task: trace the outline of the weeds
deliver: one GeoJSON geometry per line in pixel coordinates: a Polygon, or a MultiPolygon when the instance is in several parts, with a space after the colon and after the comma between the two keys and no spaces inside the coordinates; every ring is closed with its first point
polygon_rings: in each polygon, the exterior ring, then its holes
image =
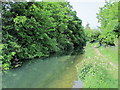
{"type": "MultiPolygon", "coordinates": [[[[96,53],[95,49],[92,44],[87,44],[86,51],[86,57],[82,62],[77,65],[78,68],[77,69],[79,74],[79,78],[83,81],[84,85],[83,89],[84,88],[118,88],[118,67],[116,66],[111,65],[110,62],[113,63],[114,60],[110,60],[109,58],[103,57],[101,55],[97,55],[97,51],[96,53]],[[92,51],[92,55],[91,53],[92,51]],[[88,56],[89,54],[89,58],[88,56]]],[[[118,49],[115,49],[115,51],[104,53],[103,55],[107,56],[108,55],[112,53],[114,53],[115,56],[117,56],[116,53],[117,55],[116,50],[118,49]]],[[[107,51],[108,49],[109,48],[102,47],[98,48],[99,52],[101,48],[103,51],[107,51]]],[[[112,57],[112,59],[114,59],[117,57],[113,57],[111,55],[110,59],[112,57]]],[[[110,47],[109,49],[111,49],[110,47]]],[[[115,63],[114,65],[116,65],[115,63]]]]}

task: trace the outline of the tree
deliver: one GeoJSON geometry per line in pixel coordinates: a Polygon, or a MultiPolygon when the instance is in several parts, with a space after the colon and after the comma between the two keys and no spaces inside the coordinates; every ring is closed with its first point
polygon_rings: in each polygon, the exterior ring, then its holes
{"type": "Polygon", "coordinates": [[[98,18],[100,25],[101,23],[100,29],[102,33],[101,34],[99,37],[99,41],[104,44],[107,45],[112,45],[116,43],[114,42],[116,38],[118,38],[120,35],[120,29],[119,31],[120,23],[118,21],[118,2],[113,1],[111,2],[106,2],[106,3],[102,8],[101,6],[100,11],[97,15],[97,19],[98,18]]]}
{"type": "Polygon", "coordinates": [[[3,18],[3,44],[4,44],[3,51],[3,67],[6,68],[10,68],[13,63],[17,58],[17,60],[30,59],[44,57],[49,56],[54,53],[58,52],[62,52],[66,50],[75,49],[76,49],[78,46],[81,51],[85,45],[86,41],[85,40],[85,36],[82,25],[81,26],[82,21],[76,16],[76,12],[72,10],[72,8],[68,2],[16,2],[14,3],[10,2],[8,3],[3,3],[3,10],[2,14],[3,18]]]}

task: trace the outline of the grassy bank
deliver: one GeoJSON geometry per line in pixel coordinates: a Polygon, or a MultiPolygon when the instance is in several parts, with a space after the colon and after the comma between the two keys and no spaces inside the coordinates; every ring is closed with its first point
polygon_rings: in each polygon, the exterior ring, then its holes
{"type": "Polygon", "coordinates": [[[83,82],[84,83],[84,87],[82,88],[118,88],[118,61],[117,63],[118,59],[118,47],[110,47],[104,48],[106,47],[95,48],[95,44],[92,44],[88,43],[85,50],[85,57],[83,61],[76,66],[78,71],[79,77],[83,82]]]}

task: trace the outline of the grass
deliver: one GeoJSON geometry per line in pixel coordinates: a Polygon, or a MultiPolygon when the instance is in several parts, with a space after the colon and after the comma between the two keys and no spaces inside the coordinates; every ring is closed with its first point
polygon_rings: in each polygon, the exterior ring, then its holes
{"type": "Polygon", "coordinates": [[[76,66],[79,74],[79,78],[83,81],[84,87],[82,88],[118,88],[118,74],[117,59],[118,55],[117,51],[117,47],[115,47],[114,51],[112,47],[107,48],[103,47],[98,48],[94,48],[94,44],[92,44],[88,43],[85,50],[86,50],[85,55],[85,57],[83,61],[76,66]],[[99,53],[97,52],[95,51],[99,51],[99,53]]]}
{"type": "Polygon", "coordinates": [[[108,59],[117,64],[118,62],[118,47],[108,47],[106,48],[100,47],[99,50],[102,54],[106,56],[108,59]]]}

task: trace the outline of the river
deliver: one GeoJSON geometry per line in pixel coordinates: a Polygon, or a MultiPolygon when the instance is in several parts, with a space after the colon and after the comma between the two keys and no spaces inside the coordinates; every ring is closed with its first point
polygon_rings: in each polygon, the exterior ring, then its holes
{"type": "Polygon", "coordinates": [[[77,63],[80,63],[84,56],[83,54],[78,54],[74,55],[68,54],[70,55],[54,55],[48,58],[44,59],[39,59],[31,60],[27,62],[24,63],[21,67],[13,69],[7,71],[7,73],[3,73],[3,82],[2,87],[5,88],[82,88],[83,86],[83,84],[81,80],[79,80],[77,71],[76,67],[77,63]]]}

